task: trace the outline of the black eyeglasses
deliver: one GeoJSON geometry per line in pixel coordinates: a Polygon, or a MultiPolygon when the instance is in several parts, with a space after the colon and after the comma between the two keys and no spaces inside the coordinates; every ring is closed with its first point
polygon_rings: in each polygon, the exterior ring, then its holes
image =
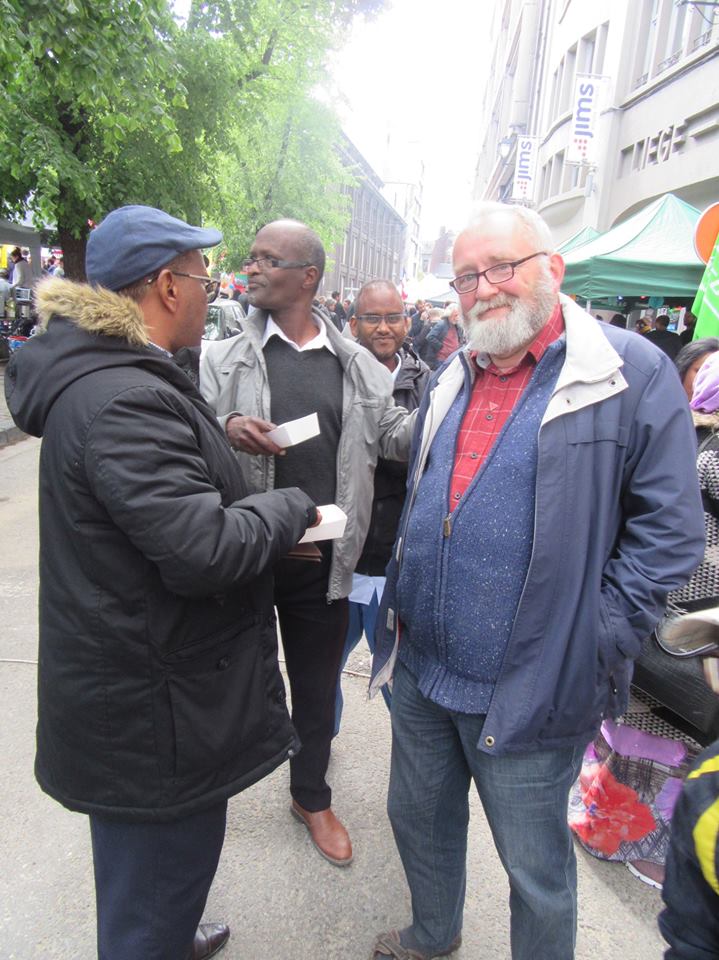
{"type": "Polygon", "coordinates": [[[403,323],[406,319],[404,314],[397,313],[383,316],[379,315],[357,315],[356,320],[361,321],[371,326],[377,326],[383,322],[393,326],[403,323]]]}
{"type": "Polygon", "coordinates": [[[219,291],[220,285],[220,281],[215,279],[209,278],[205,276],[195,275],[183,272],[171,271],[176,276],[185,277],[201,281],[203,283],[207,297],[208,303],[214,301],[219,291]]]}
{"type": "Polygon", "coordinates": [[[484,271],[464,274],[450,281],[450,286],[459,294],[469,293],[477,289],[481,278],[485,277],[490,284],[499,284],[509,281],[514,275],[516,268],[526,262],[538,256],[549,256],[546,252],[540,251],[516,261],[497,264],[484,271]]]}
{"type": "MultiPolygon", "coordinates": [[[[209,278],[209,277],[171,270],[172,275],[194,279],[203,283],[205,290],[208,303],[212,302],[216,299],[220,286],[220,280],[209,278]]],[[[148,278],[146,282],[148,284],[154,283],[159,275],[159,273],[148,278]]]]}
{"type": "Polygon", "coordinates": [[[314,265],[308,262],[292,261],[268,257],[247,257],[242,262],[242,268],[246,271],[254,265],[261,270],[271,268],[289,269],[309,267],[314,265]]]}

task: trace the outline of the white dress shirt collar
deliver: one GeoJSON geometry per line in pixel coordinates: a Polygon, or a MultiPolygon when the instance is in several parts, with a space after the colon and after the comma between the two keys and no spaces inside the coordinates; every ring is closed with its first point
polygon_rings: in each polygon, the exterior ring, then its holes
{"type": "Polygon", "coordinates": [[[264,333],[262,339],[262,347],[263,349],[271,336],[276,335],[289,344],[299,352],[310,350],[326,348],[336,357],[336,352],[329,339],[326,328],[314,315],[312,319],[318,329],[317,335],[305,344],[301,346],[292,341],[275,322],[270,314],[268,314],[264,333]]]}

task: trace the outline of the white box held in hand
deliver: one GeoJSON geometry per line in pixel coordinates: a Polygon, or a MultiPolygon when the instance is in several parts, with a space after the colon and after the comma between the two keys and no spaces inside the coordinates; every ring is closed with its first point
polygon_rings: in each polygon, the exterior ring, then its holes
{"type": "Polygon", "coordinates": [[[307,416],[286,422],[265,434],[266,437],[282,448],[293,446],[320,434],[320,430],[317,412],[307,416]]]}
{"type": "Polygon", "coordinates": [[[298,543],[302,543],[341,538],[344,534],[347,519],[347,515],[336,504],[320,505],[318,509],[322,518],[319,525],[308,529],[298,543]]]}

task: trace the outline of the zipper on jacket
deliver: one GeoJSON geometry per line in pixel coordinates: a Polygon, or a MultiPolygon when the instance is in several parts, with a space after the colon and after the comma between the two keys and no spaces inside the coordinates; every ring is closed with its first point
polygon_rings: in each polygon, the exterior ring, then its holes
{"type": "Polygon", "coordinates": [[[448,538],[451,533],[451,514],[448,514],[443,520],[443,534],[444,538],[448,538]]]}

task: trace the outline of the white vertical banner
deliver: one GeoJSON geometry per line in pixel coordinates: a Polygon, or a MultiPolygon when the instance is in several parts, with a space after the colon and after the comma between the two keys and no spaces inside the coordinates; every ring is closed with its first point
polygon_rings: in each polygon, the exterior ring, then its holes
{"type": "Polygon", "coordinates": [[[540,137],[531,137],[519,136],[516,145],[516,159],[512,195],[511,199],[516,200],[532,201],[535,195],[537,166],[539,142],[540,137]]]}
{"type": "Polygon", "coordinates": [[[603,78],[595,75],[587,74],[577,74],[575,80],[570,137],[564,162],[572,164],[593,164],[596,160],[598,151],[596,133],[597,133],[603,78]]]}

